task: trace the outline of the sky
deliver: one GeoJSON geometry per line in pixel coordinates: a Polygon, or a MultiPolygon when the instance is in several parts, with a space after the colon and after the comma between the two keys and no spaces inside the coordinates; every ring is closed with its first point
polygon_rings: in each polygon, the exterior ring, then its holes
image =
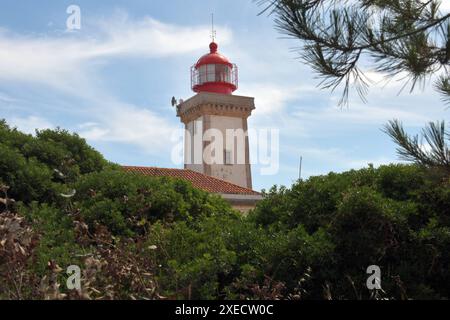
{"type": "MultiPolygon", "coordinates": [[[[173,162],[171,153],[174,147],[173,132],[183,128],[170,103],[172,96],[186,100],[194,94],[190,88],[190,68],[209,48],[212,12],[214,13],[219,51],[239,66],[239,88],[234,94],[255,97],[256,108],[249,120],[249,127],[256,130],[269,129],[279,130],[279,170],[273,174],[264,174],[264,164],[256,163],[252,168],[254,190],[268,189],[273,185],[290,185],[299,177],[299,158],[303,157],[302,178],[366,167],[369,163],[376,166],[399,162],[394,145],[380,129],[391,119],[400,119],[410,133],[417,133],[429,121],[448,120],[450,111],[429,83],[410,94],[408,89],[401,91],[403,84],[399,79],[388,82],[379,74],[370,69],[365,70],[373,83],[366,103],[351,94],[348,107],[338,107],[340,92],[325,91],[318,88],[319,81],[314,73],[298,59],[297,42],[282,35],[274,28],[273,17],[257,14],[263,9],[250,0],[125,0],[39,0],[2,0],[0,6],[0,117],[24,132],[33,133],[38,129],[60,127],[79,134],[110,161],[124,165],[168,167],[183,167],[173,162]],[[81,30],[67,31],[67,7],[77,4],[81,10],[81,30]]],[[[442,9],[450,11],[450,1],[445,0],[442,9]]],[[[256,152],[256,142],[250,141],[252,153],[256,152]]]]}

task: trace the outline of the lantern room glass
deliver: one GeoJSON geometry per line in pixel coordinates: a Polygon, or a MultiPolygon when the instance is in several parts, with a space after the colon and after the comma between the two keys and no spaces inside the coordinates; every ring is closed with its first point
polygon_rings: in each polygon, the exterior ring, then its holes
{"type": "Polygon", "coordinates": [[[198,83],[199,85],[210,82],[220,82],[231,83],[231,73],[232,71],[230,66],[221,64],[209,64],[207,65],[203,65],[199,67],[198,72],[198,83]]]}

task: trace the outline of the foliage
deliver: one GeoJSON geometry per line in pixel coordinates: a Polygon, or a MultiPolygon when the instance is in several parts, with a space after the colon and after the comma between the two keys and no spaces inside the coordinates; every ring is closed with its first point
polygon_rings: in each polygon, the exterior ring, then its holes
{"type": "Polygon", "coordinates": [[[21,299],[25,298],[24,293],[30,290],[29,284],[37,280],[32,273],[27,272],[34,249],[38,240],[38,238],[24,218],[15,213],[10,211],[7,204],[9,199],[6,194],[7,188],[5,185],[0,185],[1,190],[4,195],[0,198],[0,284],[0,299],[21,299]]]}
{"type": "Polygon", "coordinates": [[[419,167],[403,165],[389,165],[375,169],[371,167],[362,170],[311,178],[306,181],[300,181],[289,190],[285,189],[277,194],[272,194],[259,205],[252,219],[258,224],[269,230],[273,228],[289,231],[293,228],[304,227],[311,235],[320,231],[326,235],[325,239],[329,242],[326,264],[318,264],[320,269],[312,267],[310,282],[319,281],[307,291],[311,297],[317,298],[324,294],[320,285],[326,286],[326,298],[346,299],[351,298],[360,299],[373,297],[365,287],[366,268],[371,265],[379,265],[383,271],[382,284],[384,292],[378,292],[378,297],[395,298],[448,298],[450,293],[448,284],[450,260],[442,244],[447,242],[450,229],[448,216],[450,180],[444,177],[440,179],[430,178],[428,171],[419,167]],[[280,219],[272,221],[266,219],[270,214],[268,203],[272,204],[271,210],[276,213],[279,209],[274,203],[272,197],[276,198],[278,203],[290,203],[289,207],[282,205],[285,215],[280,219]]]}
{"type": "MultiPolygon", "coordinates": [[[[118,243],[105,228],[99,228],[90,233],[87,226],[79,221],[74,220],[76,234],[71,243],[65,242],[63,246],[56,241],[49,245],[49,235],[42,231],[38,232],[32,228],[25,218],[16,213],[2,210],[0,214],[0,280],[2,284],[0,288],[0,299],[139,299],[157,299],[164,298],[157,293],[157,284],[151,272],[155,268],[154,261],[149,259],[148,249],[142,247],[143,241],[125,239],[118,243]],[[59,264],[66,263],[82,266],[81,280],[83,284],[80,290],[67,291],[62,285],[67,279],[59,264]],[[90,252],[77,256],[72,253],[70,262],[64,260],[64,256],[57,254],[66,248],[65,244],[73,245],[84,245],[90,252]],[[41,274],[35,270],[36,259],[42,256],[43,252],[50,254],[54,258],[46,262],[46,270],[41,274]],[[56,251],[50,247],[57,247],[56,251]],[[46,249],[42,250],[43,245],[46,249]]],[[[71,231],[62,227],[61,231],[71,231]]]]}
{"type": "Polygon", "coordinates": [[[188,182],[164,178],[152,178],[125,172],[121,170],[109,169],[101,172],[91,173],[80,178],[72,187],[78,191],[73,199],[73,206],[79,209],[84,220],[91,226],[97,222],[104,224],[114,234],[130,235],[134,232],[142,232],[148,222],[154,222],[161,219],[167,221],[189,221],[201,215],[210,215],[225,214],[230,211],[229,206],[223,200],[191,187],[188,182]]]}
{"type": "Polygon", "coordinates": [[[420,140],[418,135],[411,137],[405,132],[401,123],[395,120],[390,122],[385,128],[385,132],[391,137],[398,146],[397,151],[401,158],[405,160],[410,161],[432,168],[445,171],[450,174],[450,148],[448,142],[450,142],[450,132],[446,130],[444,120],[440,123],[429,123],[427,127],[423,129],[421,138],[420,140]],[[422,140],[425,140],[429,151],[422,145],[422,140]]]}
{"type": "Polygon", "coordinates": [[[321,0],[255,0],[266,7],[263,12],[267,11],[275,16],[275,23],[280,31],[300,41],[302,59],[314,69],[322,79],[321,87],[333,90],[343,84],[344,90],[341,103],[347,102],[350,86],[354,86],[363,100],[369,88],[369,81],[362,70],[361,66],[362,61],[372,61],[377,71],[384,73],[389,77],[405,73],[413,91],[417,84],[424,81],[432,75],[437,75],[436,88],[443,96],[446,101],[450,101],[449,78],[448,68],[450,64],[450,14],[443,14],[440,10],[441,0],[426,1],[418,0],[369,0],[347,1],[321,0]]]}
{"type": "Polygon", "coordinates": [[[92,172],[100,171],[110,165],[99,153],[87,145],[86,141],[75,134],[71,134],[62,129],[38,131],[35,137],[21,133],[17,129],[9,127],[5,121],[0,121],[0,181],[11,187],[10,196],[15,199],[29,204],[33,201],[46,202],[53,202],[58,201],[58,195],[68,191],[63,187],[66,183],[75,181],[80,175],[92,172]]]}
{"type": "Polygon", "coordinates": [[[108,163],[81,139],[62,130],[48,131],[34,136],[22,134],[3,123],[0,127],[0,180],[0,299],[374,299],[445,299],[450,297],[450,204],[450,181],[447,174],[416,165],[393,165],[360,169],[314,177],[299,181],[291,187],[274,187],[264,194],[264,200],[247,216],[240,216],[223,199],[193,188],[188,182],[164,178],[152,178],[124,172],[120,167],[108,163]],[[367,277],[366,270],[369,265],[379,265],[382,271],[382,290],[368,290],[365,284],[367,277]],[[81,290],[69,290],[66,285],[67,269],[71,264],[81,267],[81,290]]]}

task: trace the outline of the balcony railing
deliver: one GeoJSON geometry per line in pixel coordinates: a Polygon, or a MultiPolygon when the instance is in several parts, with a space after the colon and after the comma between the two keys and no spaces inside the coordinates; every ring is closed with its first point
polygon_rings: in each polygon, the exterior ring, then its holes
{"type": "Polygon", "coordinates": [[[196,69],[194,65],[191,69],[191,85],[193,89],[198,86],[208,83],[225,83],[233,85],[237,90],[238,84],[238,70],[237,65],[233,64],[233,67],[225,65],[213,64],[211,65],[206,65],[202,66],[196,69]]]}

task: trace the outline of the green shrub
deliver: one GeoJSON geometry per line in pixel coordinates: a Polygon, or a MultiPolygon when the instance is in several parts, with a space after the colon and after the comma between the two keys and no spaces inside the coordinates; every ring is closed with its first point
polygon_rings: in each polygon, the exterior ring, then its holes
{"type": "Polygon", "coordinates": [[[80,263],[78,256],[85,251],[75,242],[74,226],[73,221],[63,210],[49,206],[45,204],[41,205],[34,203],[29,207],[21,207],[20,210],[30,222],[33,227],[34,231],[40,234],[39,242],[34,251],[34,263],[32,267],[32,271],[42,276],[46,274],[48,270],[48,264],[50,260],[62,267],[66,268],[71,265],[80,263]]]}
{"type": "MultiPolygon", "coordinates": [[[[371,167],[360,170],[311,178],[294,184],[291,189],[272,189],[249,218],[268,232],[276,230],[287,235],[298,228],[302,228],[308,235],[315,235],[319,230],[325,235],[321,242],[324,255],[310,260],[303,258],[312,269],[307,297],[319,298],[323,296],[322,289],[326,283],[326,296],[341,299],[356,298],[370,298],[371,294],[365,286],[367,266],[375,264],[381,267],[383,274],[382,280],[386,298],[421,298],[450,297],[449,278],[450,258],[445,247],[448,243],[450,220],[450,184],[447,177],[437,176],[435,172],[426,171],[416,166],[400,165],[388,165],[375,169],[371,167]]],[[[291,258],[291,266],[287,265],[286,270],[280,278],[287,284],[289,290],[294,290],[295,278],[299,277],[304,268],[291,258]]],[[[284,252],[290,252],[285,241],[278,241],[277,248],[284,252]]],[[[298,245],[302,253],[309,245],[298,245]]],[[[279,259],[283,258],[283,253],[276,253],[279,259]]]]}
{"type": "Polygon", "coordinates": [[[142,232],[147,222],[153,223],[158,220],[173,221],[188,221],[203,215],[216,215],[230,213],[232,210],[228,203],[207,193],[193,188],[188,182],[165,178],[156,178],[139,175],[115,169],[107,169],[97,173],[93,173],[80,177],[73,187],[77,192],[74,198],[73,206],[79,209],[83,217],[91,226],[95,223],[103,224],[116,235],[131,235],[135,232],[142,232]]]}
{"type": "Polygon", "coordinates": [[[76,181],[80,175],[100,171],[111,165],[96,151],[87,145],[86,141],[75,134],[71,134],[61,129],[37,131],[35,137],[21,133],[15,129],[10,128],[4,121],[0,121],[0,180],[10,187],[10,194],[15,200],[30,203],[34,201],[53,203],[58,200],[58,195],[64,190],[63,184],[76,181]]]}
{"type": "MultiPolygon", "coordinates": [[[[367,299],[377,297],[400,299],[450,298],[450,179],[439,172],[406,165],[392,165],[324,175],[297,182],[290,188],[275,186],[264,194],[264,198],[247,217],[240,216],[223,198],[193,188],[189,182],[168,178],[154,178],[126,172],[116,165],[109,163],[78,136],[59,129],[39,131],[35,136],[23,134],[0,121],[0,213],[8,235],[15,232],[8,221],[17,221],[24,231],[25,256],[18,256],[15,241],[0,242],[0,246],[7,246],[0,257],[7,267],[0,268],[0,278],[12,289],[20,277],[26,282],[23,291],[0,290],[0,297],[45,297],[62,298],[61,290],[71,298],[144,298],[227,299],[367,299]],[[84,267],[86,286],[84,294],[74,294],[49,285],[44,292],[39,292],[40,281],[73,263],[84,267]],[[379,265],[382,272],[382,291],[372,292],[366,288],[366,270],[369,265],[379,265]],[[10,272],[16,260],[21,273],[10,272]],[[21,220],[20,213],[27,218],[26,223],[21,220]],[[9,199],[18,200],[18,206],[9,199]]],[[[59,272],[55,279],[63,281],[65,276],[59,272]]]]}
{"type": "Polygon", "coordinates": [[[161,262],[161,271],[158,279],[166,291],[167,295],[178,298],[207,299],[217,298],[221,293],[222,280],[232,273],[237,257],[236,252],[229,249],[225,240],[226,226],[223,225],[224,219],[204,218],[201,223],[196,223],[196,227],[190,227],[184,222],[176,223],[172,228],[168,229],[161,224],[154,225],[149,233],[149,245],[155,245],[159,248],[154,259],[161,262]]]}
{"type": "Polygon", "coordinates": [[[32,201],[47,201],[54,198],[55,194],[55,187],[52,180],[53,173],[46,165],[41,163],[34,158],[25,158],[19,151],[0,142],[0,180],[10,187],[10,196],[17,200],[23,201],[29,203],[32,201]]]}

